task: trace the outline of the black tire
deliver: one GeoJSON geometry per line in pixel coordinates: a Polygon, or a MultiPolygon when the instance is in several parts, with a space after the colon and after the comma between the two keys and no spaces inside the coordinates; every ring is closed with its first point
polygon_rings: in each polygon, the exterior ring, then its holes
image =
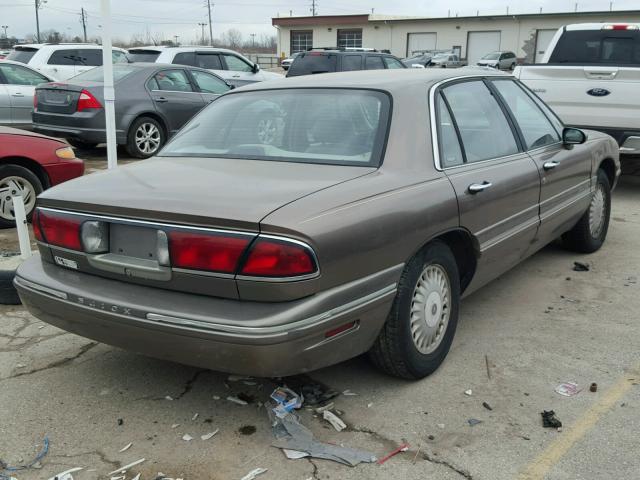
{"type": "Polygon", "coordinates": [[[7,305],[18,305],[22,303],[15,288],[13,284],[13,280],[15,276],[15,270],[0,270],[0,304],[7,305]]]}
{"type": "Polygon", "coordinates": [[[72,138],[68,138],[67,141],[69,144],[75,148],[82,150],[89,150],[93,149],[97,147],[98,143],[91,143],[72,138]]]}
{"type": "Polygon", "coordinates": [[[569,231],[562,235],[562,239],[565,246],[571,250],[582,253],[591,253],[596,251],[601,248],[606,238],[609,224],[611,207],[611,188],[609,180],[605,172],[599,168],[597,175],[596,189],[592,197],[589,207],[575,226],[569,231]],[[591,211],[599,191],[604,195],[604,216],[600,228],[593,232],[590,223],[591,211]]]}
{"type": "Polygon", "coordinates": [[[387,320],[369,353],[369,357],[378,368],[391,375],[411,380],[420,379],[433,373],[443,362],[450,348],[457,326],[460,297],[460,280],[456,261],[450,249],[441,241],[434,241],[428,245],[412,259],[408,262],[398,284],[397,294],[387,320]],[[441,340],[436,349],[429,353],[420,353],[412,337],[410,319],[416,286],[423,272],[427,267],[432,265],[441,267],[448,278],[450,290],[450,307],[449,320],[441,340]]]}
{"type": "Polygon", "coordinates": [[[163,127],[160,122],[150,117],[144,117],[144,116],[136,119],[131,125],[128,132],[127,139],[126,149],[129,155],[136,158],[142,158],[140,159],[148,158],[156,154],[164,145],[166,141],[166,135],[163,127]],[[145,124],[154,126],[158,130],[159,144],[152,152],[146,152],[139,148],[136,142],[136,133],[145,124]]]}
{"type": "Polygon", "coordinates": [[[513,63],[511,64],[509,69],[512,71],[515,69],[516,65],[516,63],[513,63]]]}
{"type": "MultiPolygon", "coordinates": [[[[35,196],[39,195],[43,190],[43,185],[37,175],[30,170],[19,165],[10,164],[0,165],[0,186],[9,177],[17,177],[21,179],[21,182],[29,183],[35,194],[35,196]]],[[[0,227],[15,227],[15,220],[11,220],[0,217],[0,227]]],[[[25,204],[26,210],[27,218],[30,222],[35,205],[35,201],[31,206],[25,204]]],[[[7,199],[5,198],[0,198],[0,205],[7,199]]],[[[0,209],[0,215],[2,214],[0,209]]]]}

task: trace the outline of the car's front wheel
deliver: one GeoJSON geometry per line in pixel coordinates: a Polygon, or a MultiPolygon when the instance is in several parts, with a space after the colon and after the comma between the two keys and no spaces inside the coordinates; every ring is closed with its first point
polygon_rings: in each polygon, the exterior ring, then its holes
{"type": "Polygon", "coordinates": [[[129,154],[136,158],[148,158],[156,154],[164,144],[166,140],[164,130],[161,124],[155,119],[148,117],[140,117],[134,121],[129,129],[127,140],[126,149],[129,154]]]}
{"type": "Polygon", "coordinates": [[[15,215],[13,203],[13,197],[21,195],[25,206],[25,211],[28,219],[30,219],[34,209],[37,195],[43,191],[43,187],[39,178],[31,171],[22,166],[10,164],[0,166],[0,227],[15,227],[15,215]]]}
{"type": "Polygon", "coordinates": [[[420,379],[434,372],[441,364],[449,351],[457,325],[460,296],[460,285],[457,264],[451,251],[443,242],[435,241],[428,245],[407,264],[399,282],[396,297],[389,316],[369,354],[374,364],[387,373],[398,377],[410,379],[420,379]]]}
{"type": "Polygon", "coordinates": [[[611,188],[609,180],[605,172],[599,168],[597,175],[597,180],[594,191],[591,197],[589,207],[575,226],[561,237],[566,247],[572,250],[583,253],[591,253],[597,251],[603,244],[607,235],[610,217],[611,201],[611,188]]]}

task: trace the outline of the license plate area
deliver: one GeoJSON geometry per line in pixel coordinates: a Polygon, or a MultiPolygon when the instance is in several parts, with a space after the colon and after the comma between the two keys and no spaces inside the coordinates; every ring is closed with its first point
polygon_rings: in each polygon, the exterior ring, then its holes
{"type": "Polygon", "coordinates": [[[109,243],[111,253],[126,257],[158,261],[158,230],[153,228],[142,227],[112,223],[110,226],[109,243]]]}

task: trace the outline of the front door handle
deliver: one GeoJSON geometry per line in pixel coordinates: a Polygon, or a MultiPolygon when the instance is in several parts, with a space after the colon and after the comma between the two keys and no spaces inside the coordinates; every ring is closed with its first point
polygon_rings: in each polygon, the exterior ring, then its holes
{"type": "Polygon", "coordinates": [[[474,194],[477,193],[481,192],[491,187],[493,183],[486,181],[482,182],[484,183],[476,183],[469,185],[468,189],[470,193],[474,194]]]}
{"type": "Polygon", "coordinates": [[[158,103],[164,103],[168,102],[168,99],[164,97],[156,97],[158,98],[154,98],[154,102],[155,101],[158,103]]]}
{"type": "Polygon", "coordinates": [[[232,78],[240,78],[240,74],[235,74],[237,75],[233,75],[232,78]]]}
{"type": "Polygon", "coordinates": [[[543,165],[544,170],[549,170],[553,169],[559,165],[561,163],[558,161],[547,161],[549,162],[545,162],[543,165]]]}
{"type": "Polygon", "coordinates": [[[25,95],[23,93],[17,92],[12,94],[13,97],[24,97],[25,95]]]}

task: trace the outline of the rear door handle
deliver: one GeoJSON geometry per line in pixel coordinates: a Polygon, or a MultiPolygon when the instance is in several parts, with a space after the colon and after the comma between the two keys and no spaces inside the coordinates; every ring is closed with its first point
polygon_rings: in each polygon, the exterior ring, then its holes
{"type": "Polygon", "coordinates": [[[23,93],[17,92],[12,94],[13,97],[24,97],[25,95],[23,93]]]}
{"type": "Polygon", "coordinates": [[[154,98],[154,102],[155,101],[158,103],[164,103],[168,102],[168,99],[164,97],[156,97],[158,98],[154,98]]]}
{"type": "Polygon", "coordinates": [[[545,162],[543,165],[544,170],[549,170],[553,169],[559,165],[561,163],[558,161],[547,161],[549,162],[545,162]]]}
{"type": "Polygon", "coordinates": [[[233,75],[232,78],[240,78],[240,74],[235,74],[237,75],[233,75]]]}
{"type": "Polygon", "coordinates": [[[486,181],[482,182],[484,183],[476,183],[469,185],[468,189],[470,193],[474,194],[477,193],[481,192],[491,187],[493,183],[486,181]]]}

